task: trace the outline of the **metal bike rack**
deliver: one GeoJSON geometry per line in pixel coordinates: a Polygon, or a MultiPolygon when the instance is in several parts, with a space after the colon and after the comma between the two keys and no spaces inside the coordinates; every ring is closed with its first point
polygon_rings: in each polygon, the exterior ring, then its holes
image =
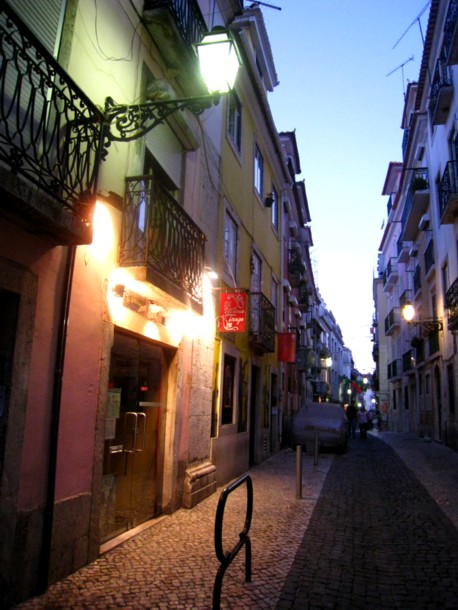
{"type": "Polygon", "coordinates": [[[214,538],[216,555],[221,564],[216,575],[213,591],[213,610],[219,610],[223,577],[226,570],[243,546],[245,545],[246,556],[245,561],[245,582],[251,582],[251,542],[248,534],[251,524],[253,509],[253,487],[250,475],[244,475],[231,484],[222,491],[219,500],[216,514],[214,538]],[[239,534],[239,541],[231,551],[224,552],[222,538],[224,513],[227,497],[237,488],[246,482],[247,490],[247,501],[245,522],[242,530],[239,534]]]}

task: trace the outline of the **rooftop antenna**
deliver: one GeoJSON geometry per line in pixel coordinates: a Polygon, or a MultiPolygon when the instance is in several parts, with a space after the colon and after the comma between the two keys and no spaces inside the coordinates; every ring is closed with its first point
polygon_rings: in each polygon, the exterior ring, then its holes
{"type": "Polygon", "coordinates": [[[389,76],[401,68],[402,72],[403,92],[404,98],[405,98],[406,93],[405,89],[404,70],[404,66],[409,62],[415,59],[413,55],[396,68],[394,69],[385,76],[389,76]]]}
{"type": "Polygon", "coordinates": [[[428,0],[427,4],[424,7],[417,16],[414,20],[408,27],[399,39],[392,48],[393,49],[397,48],[396,47],[415,23],[418,22],[423,46],[424,44],[424,39],[420,18],[426,10],[429,5],[431,1],[432,0],[428,0]]]}
{"type": "Polygon", "coordinates": [[[276,10],[282,10],[281,7],[276,6],[274,5],[259,1],[254,1],[250,6],[250,8],[256,7],[260,5],[267,7],[272,8],[276,10]]]}

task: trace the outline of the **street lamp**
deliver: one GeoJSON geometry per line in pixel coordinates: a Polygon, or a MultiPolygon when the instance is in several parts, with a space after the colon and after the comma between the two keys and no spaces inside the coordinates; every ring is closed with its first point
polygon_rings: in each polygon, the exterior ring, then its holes
{"type": "Polygon", "coordinates": [[[434,318],[421,320],[418,321],[414,320],[415,316],[415,309],[412,303],[411,304],[408,300],[404,305],[402,309],[402,315],[405,320],[410,324],[414,326],[419,326],[423,329],[429,334],[435,332],[443,330],[443,323],[442,319],[438,318],[434,318]]]}
{"type": "Polygon", "coordinates": [[[186,98],[152,100],[141,104],[127,105],[118,105],[110,96],[105,99],[105,121],[108,127],[107,134],[108,141],[130,142],[143,136],[178,110],[188,109],[195,113],[199,113],[219,103],[221,95],[228,93],[233,87],[241,61],[235,42],[225,28],[217,27],[205,35],[201,42],[195,45],[200,67],[200,74],[208,90],[208,95],[186,98]]]}

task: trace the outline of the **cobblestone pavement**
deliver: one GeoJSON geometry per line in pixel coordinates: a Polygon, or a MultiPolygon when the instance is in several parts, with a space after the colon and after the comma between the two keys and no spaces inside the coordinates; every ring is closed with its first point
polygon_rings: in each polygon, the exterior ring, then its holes
{"type": "MultiPolygon", "coordinates": [[[[412,435],[382,433],[370,435],[367,441],[355,439],[344,456],[322,454],[316,467],[311,456],[303,455],[303,499],[296,499],[296,457],[293,451],[282,452],[250,471],[254,490],[254,512],[250,535],[252,546],[252,581],[245,584],[245,552],[241,551],[224,576],[221,598],[221,609],[316,609],[320,608],[421,609],[458,608],[457,564],[458,554],[458,454],[436,443],[427,443],[412,435]]],[[[191,510],[184,509],[158,520],[150,527],[79,571],[49,588],[46,594],[23,603],[17,609],[56,609],[89,610],[123,608],[127,610],[154,609],[207,610],[212,607],[213,584],[219,566],[214,549],[214,521],[219,496],[218,492],[191,510]]],[[[224,548],[230,550],[237,541],[245,519],[246,494],[244,485],[229,496],[225,509],[224,548]]]]}
{"type": "Polygon", "coordinates": [[[442,502],[447,502],[447,483],[443,480],[439,483],[440,472],[444,478],[449,474],[439,458],[450,458],[456,467],[451,477],[457,476],[455,455],[439,446],[424,443],[420,447],[418,439],[385,437],[398,452],[372,434],[366,441],[354,442],[346,456],[333,462],[305,534],[281,593],[277,610],[300,610],[329,608],[354,610],[367,608],[393,610],[458,609],[458,530],[432,497],[440,490],[442,502]],[[430,494],[417,478],[416,473],[428,480],[430,494]],[[425,469],[428,453],[433,462],[425,469]],[[400,457],[404,456],[412,471],[400,457]]]}
{"type": "MultiPolygon", "coordinates": [[[[17,607],[22,609],[61,609],[88,610],[122,608],[126,610],[147,609],[208,609],[212,607],[213,584],[220,564],[216,558],[214,542],[214,525],[220,491],[192,509],[182,509],[160,520],[148,529],[102,556],[96,561],[49,588],[45,595],[30,600],[17,607]]],[[[243,548],[225,573],[221,595],[221,609],[274,608],[285,578],[294,558],[294,554],[304,534],[333,458],[330,454],[321,456],[316,467],[311,456],[303,456],[303,482],[302,499],[296,500],[296,456],[294,451],[286,451],[275,455],[261,465],[250,470],[254,493],[254,507],[250,535],[252,546],[252,581],[245,584],[245,552],[243,548]]],[[[246,485],[236,489],[228,498],[225,509],[223,537],[225,550],[231,550],[239,540],[238,534],[245,523],[246,485]]]]}

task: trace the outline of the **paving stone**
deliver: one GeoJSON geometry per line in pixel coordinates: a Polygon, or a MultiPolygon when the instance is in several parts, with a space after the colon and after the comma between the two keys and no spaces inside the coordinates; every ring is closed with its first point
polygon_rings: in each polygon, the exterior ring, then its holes
{"type": "MultiPolygon", "coordinates": [[[[254,489],[254,512],[250,536],[252,544],[252,583],[245,583],[245,553],[241,551],[224,576],[221,597],[221,609],[312,610],[319,608],[389,610],[458,608],[458,587],[456,573],[458,562],[458,454],[440,444],[426,443],[415,435],[384,433],[370,435],[367,441],[353,440],[346,455],[321,454],[317,466],[313,466],[313,456],[303,455],[303,498],[296,500],[295,451],[283,451],[250,471],[254,489]]],[[[209,610],[212,606],[213,583],[219,566],[214,550],[214,521],[219,491],[192,509],[184,509],[159,520],[151,527],[102,556],[96,561],[49,588],[46,594],[26,602],[17,609],[88,610],[126,608],[130,610],[209,610]]],[[[226,506],[225,545],[232,545],[245,519],[244,493],[233,493],[226,506]]]]}

